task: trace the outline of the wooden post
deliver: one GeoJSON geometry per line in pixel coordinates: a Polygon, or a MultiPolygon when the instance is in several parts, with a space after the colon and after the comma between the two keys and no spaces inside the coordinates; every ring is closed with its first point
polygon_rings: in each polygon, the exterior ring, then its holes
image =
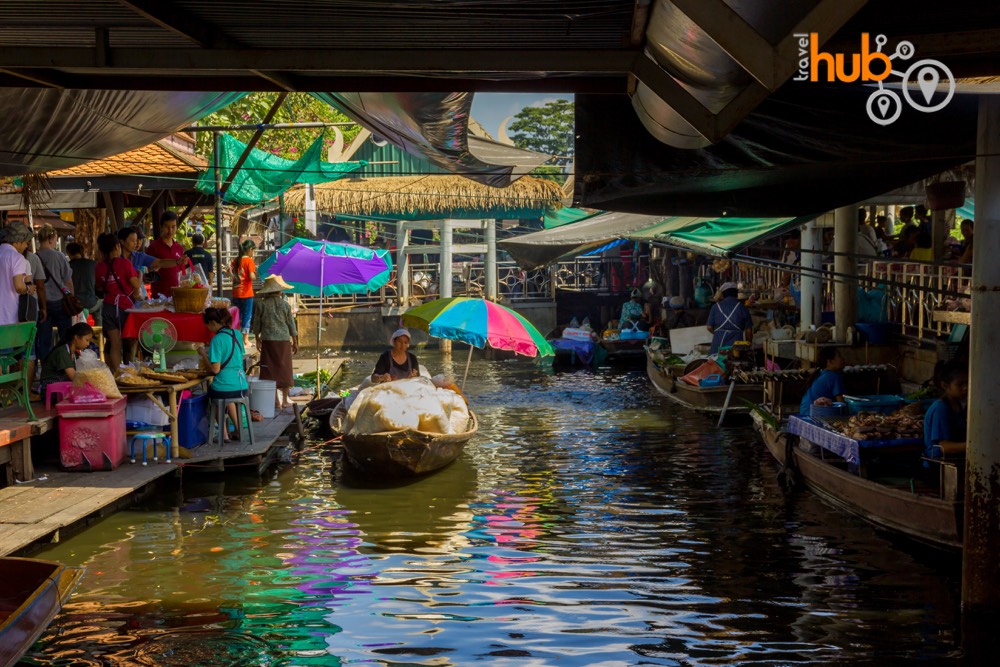
{"type": "MultiPolygon", "coordinates": [[[[453,234],[452,220],[443,220],[440,234],[441,238],[439,280],[439,291],[441,298],[450,298],[452,294],[453,234]]],[[[440,348],[443,353],[450,354],[452,341],[447,339],[440,339],[440,348]]]]}
{"type": "Polygon", "coordinates": [[[396,226],[397,250],[397,265],[396,270],[397,290],[400,307],[404,310],[409,307],[410,293],[409,258],[407,251],[409,243],[409,230],[404,221],[397,221],[396,226]]]}
{"type": "Polygon", "coordinates": [[[487,251],[485,263],[485,298],[491,301],[496,301],[498,294],[497,262],[496,253],[496,222],[493,218],[485,221],[485,240],[487,247],[487,251]]]}
{"type": "MultiPolygon", "coordinates": [[[[967,459],[962,590],[962,608],[969,614],[1000,612],[1000,570],[997,566],[997,556],[1000,552],[1000,439],[996,429],[997,416],[1000,412],[1000,363],[1000,264],[993,256],[1000,244],[1000,99],[986,94],[979,98],[978,134],[976,169],[976,240],[973,253],[969,399],[968,410],[967,459]]],[[[990,632],[997,633],[994,624],[990,632]]]]}

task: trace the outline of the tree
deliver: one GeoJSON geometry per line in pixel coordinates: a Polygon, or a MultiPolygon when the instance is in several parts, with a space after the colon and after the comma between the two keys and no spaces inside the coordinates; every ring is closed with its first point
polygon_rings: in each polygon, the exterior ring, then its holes
{"type": "Polygon", "coordinates": [[[568,165],[574,153],[575,118],[574,103],[567,100],[559,99],[547,103],[540,107],[528,107],[521,110],[514,118],[508,129],[509,135],[516,146],[554,156],[553,164],[568,165]]]}
{"type": "MultiPolygon", "coordinates": [[[[305,93],[290,93],[274,117],[272,123],[314,122],[337,123],[351,121],[345,114],[305,93]]],[[[253,92],[221,110],[201,120],[200,125],[234,125],[258,123],[266,116],[278,93],[253,92]]],[[[292,160],[297,159],[325,129],[323,128],[303,128],[283,130],[265,130],[256,148],[292,160]]],[[[212,152],[212,132],[198,132],[196,153],[208,159],[212,152]]],[[[346,144],[360,132],[360,125],[340,128],[346,144]]],[[[253,135],[253,130],[228,132],[233,136],[246,144],[253,135]]],[[[334,130],[326,127],[324,141],[328,147],[334,143],[334,130]]]]}

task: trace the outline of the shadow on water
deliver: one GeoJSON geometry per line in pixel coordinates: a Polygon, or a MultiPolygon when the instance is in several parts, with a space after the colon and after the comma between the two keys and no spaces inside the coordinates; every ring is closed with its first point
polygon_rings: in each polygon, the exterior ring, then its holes
{"type": "MultiPolygon", "coordinates": [[[[866,524],[831,509],[806,492],[786,500],[775,481],[775,464],[747,425],[715,428],[714,420],[680,411],[654,394],[642,372],[614,368],[557,373],[522,362],[475,362],[466,393],[480,417],[480,433],[456,462],[435,474],[401,484],[372,484],[342,469],[330,446],[303,449],[295,463],[262,479],[243,476],[192,482],[134,510],[115,514],[41,555],[88,567],[78,591],[30,655],[29,665],[323,665],[354,664],[440,667],[470,665],[674,665],[897,664],[918,659],[956,663],[958,574],[955,565],[885,538],[866,524]]],[[[461,365],[423,351],[421,361],[433,368],[461,365]]],[[[370,371],[373,355],[350,366],[355,377],[370,371]]]]}

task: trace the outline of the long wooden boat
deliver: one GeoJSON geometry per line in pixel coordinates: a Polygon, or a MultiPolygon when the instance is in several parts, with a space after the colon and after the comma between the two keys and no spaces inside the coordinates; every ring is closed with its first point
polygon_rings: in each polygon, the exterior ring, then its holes
{"type": "Polygon", "coordinates": [[[83,573],[83,569],[66,566],[61,563],[34,559],[12,558],[0,558],[0,572],[4,573],[0,581],[0,667],[8,667],[17,663],[49,625],[69,597],[83,573]]]}
{"type": "Polygon", "coordinates": [[[458,434],[440,434],[409,430],[358,435],[342,434],[340,421],[343,411],[335,410],[330,416],[330,426],[334,434],[342,435],[341,443],[350,464],[365,474],[383,477],[409,477],[425,474],[446,466],[459,457],[468,441],[478,432],[478,417],[471,411],[466,431],[458,434]]]}
{"type": "MultiPolygon", "coordinates": [[[[953,464],[941,463],[941,483],[939,489],[930,489],[919,478],[919,470],[912,476],[887,476],[870,478],[850,471],[843,460],[826,453],[809,441],[781,431],[770,421],[754,410],[751,417],[768,450],[781,465],[783,475],[800,479],[806,487],[828,503],[866,520],[879,527],[929,545],[948,550],[961,549],[963,510],[961,469],[953,464]]],[[[915,457],[914,465],[920,465],[915,457]]]]}
{"type": "Polygon", "coordinates": [[[613,340],[601,339],[600,344],[606,349],[606,359],[610,362],[612,361],[622,363],[633,363],[640,364],[645,354],[645,347],[649,343],[649,339],[637,339],[613,340]]]}
{"type": "MultiPolygon", "coordinates": [[[[655,389],[661,394],[681,405],[693,410],[708,413],[721,413],[729,391],[729,385],[703,388],[694,386],[679,380],[679,372],[659,367],[647,350],[646,371],[655,389]]],[[[733,393],[726,414],[746,414],[749,410],[746,403],[759,404],[763,397],[763,387],[759,384],[747,384],[737,383],[733,389],[733,393]]]]}

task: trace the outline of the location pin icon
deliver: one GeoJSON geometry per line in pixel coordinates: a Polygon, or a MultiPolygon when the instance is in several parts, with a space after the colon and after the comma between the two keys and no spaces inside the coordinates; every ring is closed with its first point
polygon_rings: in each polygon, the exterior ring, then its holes
{"type": "Polygon", "coordinates": [[[925,66],[918,71],[917,76],[917,82],[927,104],[929,105],[939,82],[940,76],[937,70],[933,67],[929,66],[925,66]]]}
{"type": "Polygon", "coordinates": [[[890,99],[884,95],[877,98],[876,102],[878,107],[879,107],[880,113],[883,118],[887,117],[890,104],[890,99]]]}

